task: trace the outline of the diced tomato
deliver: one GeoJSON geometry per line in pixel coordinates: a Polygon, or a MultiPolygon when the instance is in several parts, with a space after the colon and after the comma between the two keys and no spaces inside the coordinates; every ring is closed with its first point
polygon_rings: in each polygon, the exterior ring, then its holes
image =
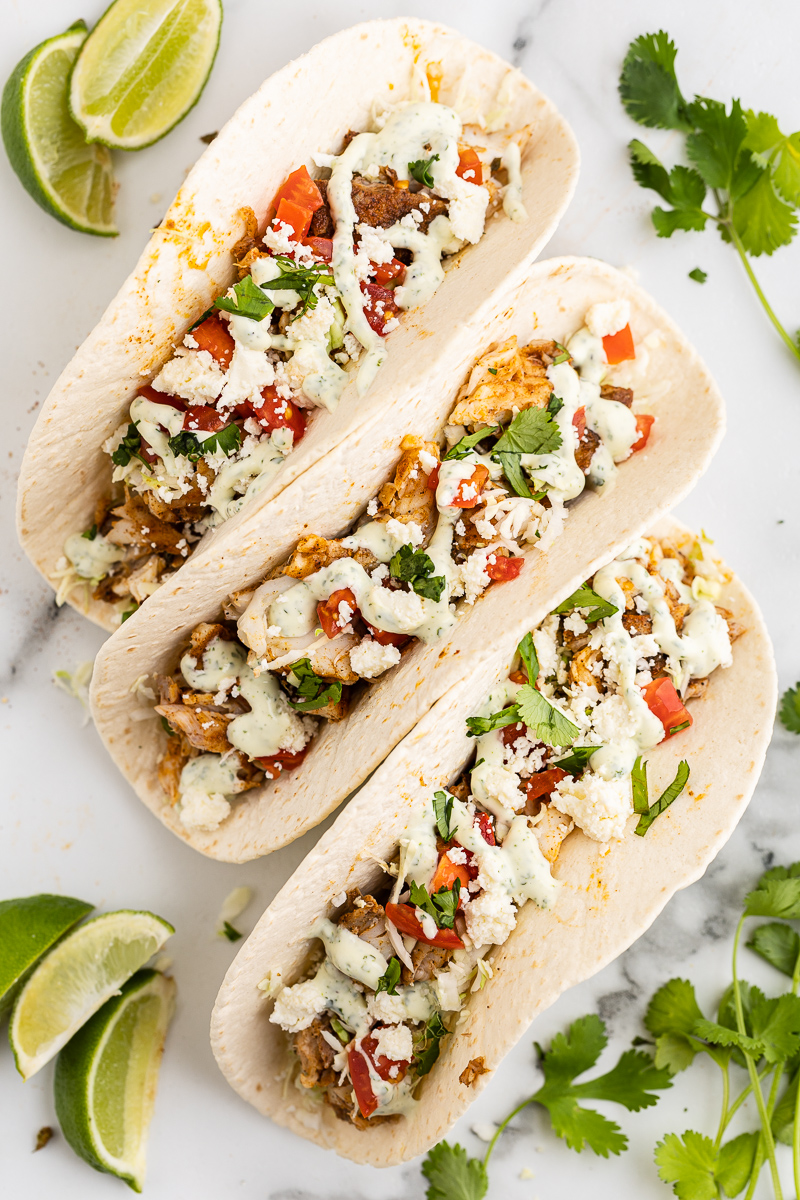
{"type": "MultiPolygon", "coordinates": [[[[452,890],[455,880],[459,879],[461,886],[465,888],[469,882],[470,876],[466,864],[454,864],[445,852],[440,858],[437,868],[430,886],[430,894],[432,895],[441,889],[452,890]]],[[[459,899],[459,907],[461,902],[459,899]]]]}
{"type": "Polygon", "coordinates": [[[632,446],[632,451],[637,451],[643,449],[647,444],[655,417],[651,414],[636,414],[636,427],[640,435],[638,439],[632,446]]]}
{"type": "Polygon", "coordinates": [[[273,205],[277,209],[282,199],[288,201],[301,208],[307,209],[312,213],[322,206],[323,198],[317,185],[311,178],[306,167],[302,166],[290,174],[278,190],[273,200],[273,205]]]}
{"type": "Polygon", "coordinates": [[[302,244],[309,247],[313,250],[316,257],[328,263],[332,261],[333,243],[332,239],[315,236],[302,238],[302,244]]]}
{"type": "Polygon", "coordinates": [[[525,781],[525,789],[528,800],[534,800],[551,793],[558,782],[566,776],[567,772],[560,768],[554,767],[537,773],[525,781]]]}
{"type": "Polygon", "coordinates": [[[361,290],[364,295],[364,314],[371,329],[382,337],[387,335],[384,329],[385,323],[391,318],[399,315],[400,311],[394,300],[393,292],[375,283],[361,282],[361,290]]]}
{"type": "Polygon", "coordinates": [[[301,207],[292,201],[282,198],[278,205],[275,221],[290,226],[292,230],[291,241],[301,241],[307,236],[313,214],[311,209],[301,207]]]}
{"type": "Polygon", "coordinates": [[[478,155],[472,147],[459,147],[459,162],[455,172],[457,176],[479,186],[483,183],[483,165],[478,155]]]}
{"type": "Polygon", "coordinates": [[[385,907],[386,916],[399,931],[428,944],[452,948],[463,948],[463,942],[454,929],[437,929],[436,935],[430,938],[425,935],[423,928],[416,916],[413,906],[406,904],[387,903],[385,907]]]}
{"type": "Polygon", "coordinates": [[[269,778],[274,779],[281,773],[291,771],[299,767],[305,758],[310,747],[310,743],[299,752],[281,751],[272,756],[254,758],[254,762],[265,771],[269,778]]]}
{"type": "Polygon", "coordinates": [[[398,284],[402,283],[406,272],[406,268],[405,264],[393,257],[389,262],[378,264],[372,264],[376,284],[384,288],[388,283],[393,282],[398,284]]]}
{"type": "MultiPolygon", "coordinates": [[[[505,746],[511,746],[521,737],[526,736],[526,727],[521,721],[501,728],[500,732],[502,741],[505,746]]],[[[518,677],[511,680],[523,685],[528,683],[527,677],[521,672],[514,672],[513,675],[518,677]]]]}
{"type": "Polygon", "coordinates": [[[352,1042],[347,1051],[350,1076],[360,1111],[365,1118],[369,1118],[378,1106],[378,1102],[373,1092],[368,1064],[366,1058],[352,1042]]]}
{"type": "Polygon", "coordinates": [[[306,419],[303,411],[294,403],[278,396],[276,388],[269,386],[263,389],[261,393],[263,403],[254,409],[255,415],[260,424],[271,431],[278,428],[288,428],[294,433],[294,446],[300,441],[306,431],[306,419]]]}
{"type": "Polygon", "coordinates": [[[235,342],[226,324],[219,316],[213,315],[208,317],[199,325],[191,331],[191,336],[197,343],[198,351],[208,351],[223,370],[227,371],[231,363],[235,347],[235,342]]]}
{"type": "Polygon", "coordinates": [[[615,334],[604,336],[602,340],[607,362],[611,365],[635,358],[635,350],[631,327],[627,325],[615,334]]]}
{"type": "Polygon", "coordinates": [[[648,708],[661,722],[664,728],[666,737],[670,737],[682,727],[693,723],[693,719],[677,692],[671,679],[667,675],[653,680],[643,688],[643,695],[648,708]]]}
{"type": "Polygon", "coordinates": [[[227,417],[222,417],[213,404],[206,405],[193,405],[187,406],[182,429],[193,431],[216,432],[224,428],[229,422],[227,417]]]}
{"type": "Polygon", "coordinates": [[[428,476],[427,485],[428,489],[435,491],[438,486],[441,463],[437,463],[428,476]]]}
{"type": "Polygon", "coordinates": [[[524,558],[520,556],[513,557],[496,554],[488,559],[486,566],[486,572],[491,580],[498,581],[508,581],[518,577],[524,564],[524,558]],[[493,556],[495,561],[490,561],[493,556]]]}
{"type": "Polygon", "coordinates": [[[159,404],[175,408],[179,411],[185,412],[187,407],[186,402],[180,398],[166,393],[160,392],[148,385],[139,388],[137,394],[141,397],[153,403],[159,404]]]}
{"type": "Polygon", "coordinates": [[[470,476],[460,481],[451,503],[453,507],[472,508],[476,506],[480,495],[489,476],[488,468],[483,463],[478,463],[470,476]]]}
{"type": "Polygon", "coordinates": [[[319,602],[317,606],[317,614],[319,622],[328,638],[332,638],[338,635],[349,621],[342,622],[339,612],[339,604],[346,603],[351,608],[354,614],[358,611],[354,594],[350,589],[339,589],[331,594],[327,600],[319,602]]]}
{"type": "Polygon", "coordinates": [[[368,1055],[377,1073],[381,1079],[395,1083],[399,1082],[406,1074],[410,1064],[408,1060],[392,1060],[384,1055],[376,1056],[378,1040],[370,1034],[361,1040],[361,1053],[368,1055]]]}
{"type": "Polygon", "coordinates": [[[581,406],[573,415],[572,422],[577,434],[579,442],[583,438],[586,427],[586,420],[585,407],[581,406]]]}
{"type": "Polygon", "coordinates": [[[481,834],[488,845],[496,845],[496,841],[494,821],[490,813],[480,812],[475,814],[475,824],[479,827],[481,834]]]}
{"type": "Polygon", "coordinates": [[[411,640],[409,635],[393,633],[382,630],[365,621],[365,623],[373,639],[381,645],[402,648],[411,640]]]}
{"type": "MultiPolygon", "coordinates": [[[[521,685],[527,684],[530,682],[528,678],[527,671],[523,669],[517,669],[509,674],[510,681],[521,685]]],[[[520,727],[524,730],[524,726],[520,727]]]]}

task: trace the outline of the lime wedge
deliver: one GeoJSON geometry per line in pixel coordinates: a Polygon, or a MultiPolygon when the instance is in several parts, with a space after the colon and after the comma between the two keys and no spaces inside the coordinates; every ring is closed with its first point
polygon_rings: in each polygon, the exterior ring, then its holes
{"type": "Polygon", "coordinates": [[[9,1037],[19,1071],[27,1080],[56,1054],[84,1023],[159,949],[174,930],[167,922],[150,913],[121,910],[94,918],[67,936],[34,970],[20,992],[11,1017],[9,1037]]]}
{"type": "Polygon", "coordinates": [[[41,957],[71,928],[91,911],[93,906],[80,900],[58,895],[41,894],[34,896],[0,902],[0,1020],[10,1008],[17,988],[25,975],[41,957]]]}
{"type": "Polygon", "coordinates": [[[71,76],[69,104],[73,117],[83,128],[87,140],[126,150],[136,150],[155,142],[181,121],[199,99],[212,68],[218,46],[222,17],[221,0],[114,0],[86,40],[71,76]]]}
{"type": "Polygon", "coordinates": [[[55,1068],[55,1110],[66,1140],[77,1154],[98,1170],[121,1177],[137,1193],[144,1183],[147,1133],[153,1111],[159,1070],[167,1029],[174,1007],[175,981],[151,969],[137,972],[125,985],[120,994],[107,1001],[60,1052],[55,1068]]]}
{"type": "Polygon", "coordinates": [[[65,32],[38,45],[17,64],[3,90],[0,123],[3,141],[12,167],[25,188],[43,209],[71,228],[102,236],[114,236],[118,233],[113,218],[114,183],[110,155],[105,147],[88,145],[82,130],[71,117],[68,108],[69,76],[80,48],[87,36],[85,23],[78,22],[65,32]]]}

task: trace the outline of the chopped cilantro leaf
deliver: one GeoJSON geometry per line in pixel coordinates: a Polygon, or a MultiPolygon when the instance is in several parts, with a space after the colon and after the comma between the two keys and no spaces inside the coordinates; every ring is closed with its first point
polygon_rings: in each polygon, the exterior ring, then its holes
{"type": "Polygon", "coordinates": [[[139,606],[139,603],[134,603],[132,607],[122,612],[120,620],[120,623],[123,623],[129,619],[137,610],[139,606]]]}
{"type": "Polygon", "coordinates": [[[261,321],[273,311],[275,306],[266,294],[255,282],[249,274],[233,286],[232,290],[234,294],[232,298],[226,295],[217,298],[214,303],[215,308],[232,314],[244,317],[257,322],[261,321]]]}
{"type": "Polygon", "coordinates": [[[423,1040],[423,1049],[415,1053],[416,1074],[420,1076],[428,1074],[439,1057],[441,1041],[449,1032],[437,1011],[428,1021],[424,1027],[423,1040]]]}
{"type": "Polygon", "coordinates": [[[588,583],[580,587],[552,611],[560,615],[569,613],[578,608],[587,608],[592,609],[584,618],[588,625],[610,616],[618,611],[617,607],[606,600],[593,590],[588,583]]]}
{"type": "Polygon", "coordinates": [[[433,896],[429,895],[427,888],[412,881],[410,885],[410,903],[419,908],[433,918],[439,928],[453,928],[455,914],[457,910],[461,885],[460,878],[455,878],[452,889],[440,888],[433,896]]]}
{"type": "Polygon", "coordinates": [[[554,393],[551,393],[547,406],[547,411],[553,416],[557,415],[560,412],[564,405],[564,401],[554,393]]]}
{"type": "Polygon", "coordinates": [[[315,309],[318,302],[318,296],[315,290],[316,285],[333,286],[335,281],[330,264],[316,263],[301,266],[285,256],[277,256],[275,260],[281,270],[281,276],[264,283],[264,288],[269,291],[280,290],[291,290],[297,292],[302,302],[300,310],[292,319],[294,321],[307,312],[315,309]]]}
{"type": "Polygon", "coordinates": [[[705,271],[698,267],[688,272],[688,277],[693,280],[701,284],[706,283],[708,276],[705,271]]]}
{"type": "Polygon", "coordinates": [[[136,424],[130,423],[126,433],[117,449],[112,452],[111,457],[112,461],[115,465],[123,467],[128,465],[134,456],[144,462],[141,452],[141,439],[136,424]]]}
{"type": "Polygon", "coordinates": [[[375,990],[378,993],[385,991],[390,995],[397,995],[396,988],[401,976],[401,965],[398,958],[392,957],[388,965],[387,970],[379,980],[375,990]]]}
{"type": "MultiPolygon", "coordinates": [[[[559,352],[557,356],[553,360],[552,365],[557,365],[570,360],[571,356],[568,350],[560,343],[556,341],[555,344],[559,352]]],[[[552,411],[550,407],[548,403],[548,411],[552,411]]]]}
{"type": "Polygon", "coordinates": [[[521,688],[516,698],[520,718],[528,728],[533,731],[539,741],[554,747],[564,747],[572,744],[580,732],[578,727],[566,717],[534,687],[525,685],[521,688]]]}
{"type": "Polygon", "coordinates": [[[496,433],[497,431],[490,427],[485,427],[467,435],[461,439],[446,452],[444,456],[444,460],[462,459],[480,443],[496,433]]]}
{"type": "Polygon", "coordinates": [[[92,541],[97,537],[98,527],[96,523],[93,523],[89,529],[82,533],[82,538],[92,541]]]}
{"type": "Polygon", "coordinates": [[[634,813],[641,815],[649,813],[649,801],[647,779],[647,762],[642,760],[642,756],[637,756],[631,774],[633,809],[634,813]]]}
{"type": "Polygon", "coordinates": [[[641,815],[634,832],[639,836],[644,836],[653,823],[680,795],[689,779],[690,769],[686,761],[682,760],[679,764],[676,776],[657,800],[650,806],[649,810],[641,815]]]}
{"type": "Polygon", "coordinates": [[[518,645],[517,649],[525,668],[529,684],[535,687],[539,672],[539,665],[538,658],[534,643],[533,637],[531,632],[527,632],[518,645]]]}
{"type": "Polygon", "coordinates": [[[317,675],[313,670],[309,659],[305,658],[290,665],[290,671],[298,682],[294,687],[301,700],[288,699],[291,707],[300,712],[311,712],[331,704],[336,704],[341,700],[343,684],[339,681],[328,681],[317,675]]]}
{"type": "Polygon", "coordinates": [[[598,750],[601,746],[572,746],[569,754],[563,758],[552,761],[551,765],[574,775],[581,773],[586,767],[592,755],[598,750]]]}
{"type": "Polygon", "coordinates": [[[558,425],[554,422],[552,413],[545,409],[530,407],[519,412],[504,430],[494,447],[494,451],[522,454],[545,454],[554,451],[560,447],[562,440],[558,425]]]}
{"type": "Polygon", "coordinates": [[[455,827],[451,827],[450,823],[453,809],[454,798],[449,792],[441,791],[435,791],[433,799],[433,806],[436,823],[440,835],[445,842],[450,842],[455,835],[455,827]]]}
{"type": "Polygon", "coordinates": [[[176,736],[175,732],[170,725],[166,718],[161,714],[160,719],[162,727],[167,736],[176,736]]]}
{"type": "Polygon", "coordinates": [[[416,593],[426,598],[436,601],[440,599],[446,585],[446,577],[433,575],[434,565],[430,557],[422,550],[415,550],[406,543],[395,553],[390,561],[390,576],[404,582],[409,582],[416,593]]]}
{"type": "Polygon", "coordinates": [[[224,921],[222,929],[222,934],[229,942],[235,942],[241,939],[243,935],[227,921],[224,921]]]}
{"type": "Polygon", "coordinates": [[[240,428],[233,423],[201,440],[195,433],[184,429],[169,439],[169,448],[175,456],[183,456],[196,463],[201,457],[221,451],[228,457],[237,451],[242,441],[240,428]]]}
{"type": "Polygon", "coordinates": [[[433,154],[430,158],[422,160],[417,160],[408,163],[408,170],[411,177],[418,182],[423,185],[430,188],[434,187],[434,180],[431,173],[431,169],[434,162],[439,161],[439,154],[433,154]]]}
{"type": "Polygon", "coordinates": [[[514,704],[486,717],[470,717],[466,719],[467,737],[476,737],[511,724],[519,722],[520,718],[518,706],[514,704]]]}

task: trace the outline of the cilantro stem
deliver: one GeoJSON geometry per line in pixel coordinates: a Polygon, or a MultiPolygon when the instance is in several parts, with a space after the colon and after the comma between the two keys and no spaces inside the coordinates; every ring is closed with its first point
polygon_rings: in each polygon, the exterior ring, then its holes
{"type": "Polygon", "coordinates": [[[793,1139],[792,1143],[793,1165],[793,1173],[796,1197],[800,1197],[800,1070],[798,1070],[797,1079],[797,1092],[795,1104],[795,1111],[793,1123],[793,1139]]]}
{"type": "Polygon", "coordinates": [[[720,1064],[720,1069],[722,1073],[722,1110],[717,1133],[714,1144],[714,1151],[718,1152],[726,1128],[730,1119],[729,1112],[730,1088],[729,1063],[727,1061],[724,1066],[720,1064]]]}
{"type": "MultiPolygon", "coordinates": [[[[776,1161],[774,1140],[756,1066],[751,1055],[743,1051],[762,1126],[762,1137],[770,1167],[775,1200],[784,1200],[776,1161]]],[[[743,914],[738,923],[733,943],[732,964],[733,986],[738,1032],[745,1037],[746,1033],[740,985],[737,969],[737,958],[740,937],[747,914],[743,914]]]]}
{"type": "Polygon", "coordinates": [[[795,357],[800,361],[800,348],[791,337],[782,325],[767,299],[755,275],[746,252],[739,236],[731,221],[719,222],[724,225],[738,253],[745,270],[752,285],[768,317],[781,338],[795,357]]]}
{"type": "Polygon", "coordinates": [[[763,1145],[763,1138],[760,1134],[751,1172],[750,1182],[744,1200],[752,1200],[753,1195],[757,1184],[764,1158],[763,1145]]]}
{"type": "Polygon", "coordinates": [[[496,1143],[503,1132],[516,1115],[536,1100],[536,1096],[531,1096],[520,1103],[503,1121],[498,1127],[489,1145],[483,1161],[484,1168],[488,1168],[488,1163],[496,1143]]]}

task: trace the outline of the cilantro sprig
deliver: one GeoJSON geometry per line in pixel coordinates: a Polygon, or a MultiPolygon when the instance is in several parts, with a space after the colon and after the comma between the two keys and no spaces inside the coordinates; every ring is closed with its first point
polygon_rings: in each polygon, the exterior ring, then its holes
{"type": "Polygon", "coordinates": [[[387,970],[379,980],[375,990],[378,993],[385,991],[390,995],[397,995],[396,989],[401,975],[401,965],[399,959],[393,957],[389,962],[387,970]]]}
{"type": "Polygon", "coordinates": [[[449,792],[441,791],[435,791],[433,799],[433,806],[436,825],[440,835],[445,842],[451,841],[455,835],[456,827],[451,825],[451,821],[454,802],[454,798],[449,792]]]}
{"type": "Polygon", "coordinates": [[[269,291],[282,290],[291,290],[297,292],[301,301],[301,308],[291,321],[298,319],[308,311],[313,311],[317,306],[319,297],[315,289],[317,285],[334,286],[335,279],[330,265],[325,263],[313,263],[300,266],[288,257],[276,256],[275,260],[280,268],[281,276],[265,283],[264,288],[269,291]]]}
{"type": "Polygon", "coordinates": [[[681,93],[675,69],[676,47],[664,30],[640,36],[630,44],[619,79],[619,95],[628,114],[641,125],[678,131],[685,136],[685,152],[692,166],[676,165],[669,171],[646,145],[636,138],[628,144],[633,176],[642,187],[655,191],[670,207],[655,207],[651,217],[659,237],[670,237],[676,230],[701,231],[711,224],[735,248],[752,285],[773,326],[796,358],[800,359],[800,334],[792,338],[771,308],[754,274],[749,258],[772,253],[791,242],[797,230],[797,210],[800,205],[800,132],[784,135],[774,115],[743,108],[737,98],[728,107],[716,100],[696,95],[691,103],[681,93]],[[715,212],[705,207],[709,192],[715,212]]]}
{"type": "Polygon", "coordinates": [[[461,884],[460,879],[456,878],[451,889],[441,888],[433,895],[429,894],[427,888],[412,881],[410,885],[410,903],[432,917],[438,928],[453,928],[455,915],[458,907],[461,884]]]}
{"type": "Polygon", "coordinates": [[[235,453],[241,445],[242,440],[241,429],[233,423],[201,440],[193,431],[183,430],[169,439],[169,448],[175,456],[184,456],[192,462],[197,462],[201,457],[221,451],[228,457],[235,453]]]}
{"type": "Polygon", "coordinates": [[[141,438],[137,427],[134,423],[130,423],[125,434],[117,448],[111,454],[112,461],[115,465],[123,467],[128,465],[134,457],[146,462],[141,452],[141,438]]]}
{"type": "Polygon", "coordinates": [[[274,311],[275,305],[266,294],[255,282],[249,274],[233,286],[233,298],[226,295],[218,297],[213,304],[216,309],[259,322],[274,311]]]}
{"type": "Polygon", "coordinates": [[[297,681],[295,689],[300,699],[289,699],[290,706],[299,712],[310,712],[320,709],[330,703],[335,704],[342,698],[342,682],[323,679],[314,672],[309,658],[304,658],[292,664],[289,669],[297,681]]]}
{"type": "Polygon", "coordinates": [[[414,549],[406,543],[394,554],[389,563],[390,575],[400,581],[409,582],[414,592],[423,597],[435,601],[439,600],[447,584],[444,576],[433,575],[435,569],[432,559],[423,551],[414,549]]]}
{"type": "Polygon", "coordinates": [[[431,171],[432,166],[434,162],[439,161],[440,156],[437,152],[427,159],[416,160],[408,163],[408,170],[411,177],[418,182],[423,185],[430,188],[434,187],[434,181],[431,171]]]}
{"type": "Polygon", "coordinates": [[[784,727],[791,732],[800,734],[800,681],[794,687],[790,687],[783,693],[779,709],[779,718],[784,727]]]}
{"type": "Polygon", "coordinates": [[[444,455],[444,460],[459,460],[465,457],[481,442],[499,433],[499,428],[485,427],[466,435],[450,448],[444,455]]]}
{"type": "Polygon", "coordinates": [[[556,614],[567,614],[578,608],[587,608],[591,610],[584,618],[587,624],[591,624],[614,614],[618,611],[617,607],[597,594],[586,582],[552,611],[556,614]]]}
{"type": "Polygon", "coordinates": [[[527,633],[517,648],[526,670],[529,683],[519,688],[515,703],[486,717],[471,717],[466,719],[467,737],[476,737],[511,724],[522,722],[533,732],[537,740],[552,747],[564,747],[572,745],[579,733],[579,728],[565,716],[534,687],[539,671],[539,665],[531,633],[527,633]]]}
{"type": "Polygon", "coordinates": [[[560,429],[554,420],[554,413],[546,409],[532,407],[523,410],[516,415],[496,441],[491,454],[501,465],[507,480],[516,494],[528,498],[534,498],[522,471],[521,454],[542,455],[556,451],[562,444],[560,429]]]}
{"type": "Polygon", "coordinates": [[[441,1142],[430,1151],[423,1163],[422,1170],[429,1182],[427,1200],[482,1200],[488,1192],[488,1165],[497,1141],[513,1119],[528,1106],[537,1104],[547,1111],[554,1133],[578,1153],[588,1146],[597,1156],[618,1155],[627,1148],[628,1141],[618,1124],[596,1110],[580,1102],[587,1100],[613,1101],[630,1111],[639,1111],[657,1103],[657,1092],[672,1086],[670,1070],[657,1067],[650,1055],[640,1050],[626,1050],[610,1071],[583,1082],[575,1082],[596,1064],[608,1041],[603,1021],[593,1013],[573,1022],[566,1033],[557,1034],[546,1051],[535,1043],[545,1081],[538,1091],[518,1104],[498,1127],[483,1159],[469,1158],[462,1146],[441,1142]]]}

